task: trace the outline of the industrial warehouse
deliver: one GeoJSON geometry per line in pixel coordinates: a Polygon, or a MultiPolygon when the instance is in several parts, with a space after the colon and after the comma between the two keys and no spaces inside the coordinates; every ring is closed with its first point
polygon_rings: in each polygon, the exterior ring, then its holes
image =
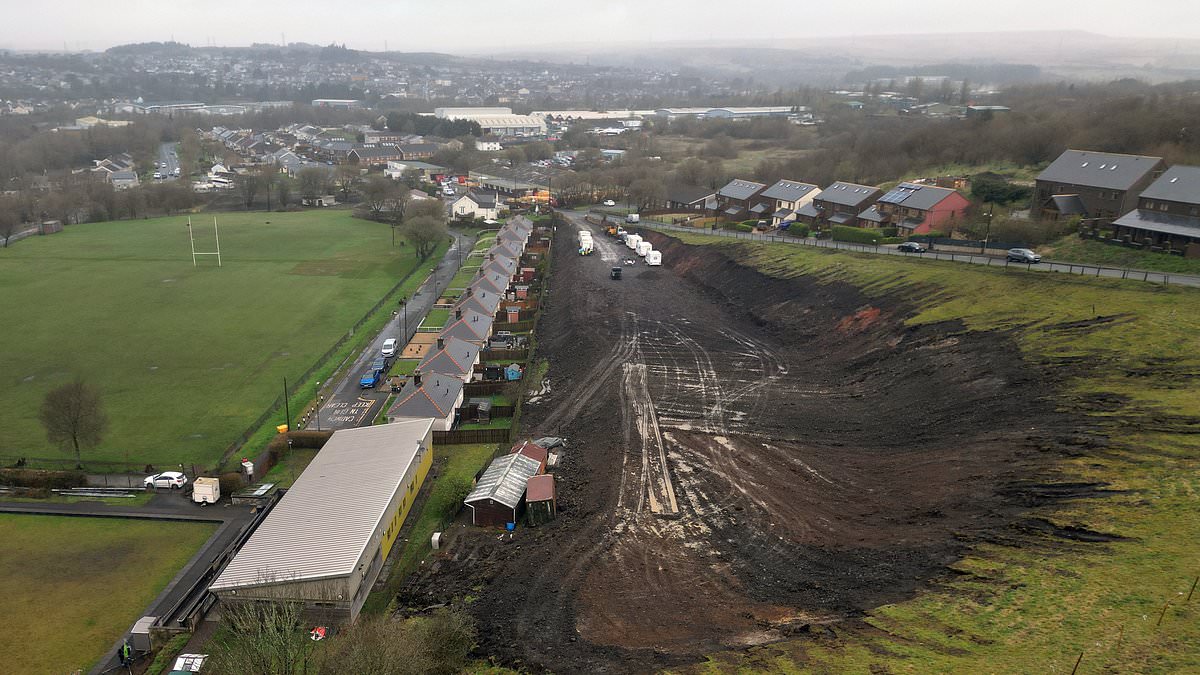
{"type": "Polygon", "coordinates": [[[306,614],[315,619],[343,622],[356,619],[433,462],[432,440],[434,419],[414,419],[383,425],[337,431],[210,588],[224,603],[254,600],[303,600],[306,614]]]}

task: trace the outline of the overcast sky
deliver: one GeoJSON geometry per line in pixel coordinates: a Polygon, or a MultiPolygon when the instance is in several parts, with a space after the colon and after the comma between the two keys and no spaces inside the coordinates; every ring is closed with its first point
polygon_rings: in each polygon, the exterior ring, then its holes
{"type": "Polygon", "coordinates": [[[803,38],[807,35],[927,33],[1025,30],[1087,30],[1118,36],[1200,38],[1200,2],[1189,0],[1011,0],[989,3],[959,0],[645,0],[634,2],[623,0],[459,0],[455,1],[369,0],[334,2],[327,0],[56,0],[52,1],[0,0],[0,47],[19,49],[101,49],[124,43],[174,39],[194,45],[242,46],[257,42],[301,41],[322,44],[336,42],[367,50],[427,51],[494,53],[513,48],[600,42],[769,38],[803,38]]]}

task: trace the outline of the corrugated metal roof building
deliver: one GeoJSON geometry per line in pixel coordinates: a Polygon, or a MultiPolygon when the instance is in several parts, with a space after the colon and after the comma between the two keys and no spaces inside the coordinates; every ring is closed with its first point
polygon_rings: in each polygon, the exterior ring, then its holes
{"type": "Polygon", "coordinates": [[[506,455],[495,459],[480,478],[474,489],[464,500],[464,504],[471,508],[473,525],[481,526],[502,526],[510,522],[515,523],[524,504],[527,480],[541,472],[541,462],[519,453],[506,455]]]}
{"type": "Polygon", "coordinates": [[[432,419],[415,419],[384,425],[337,431],[210,587],[223,602],[266,600],[302,601],[311,618],[334,622],[355,620],[432,465],[432,419]]]}

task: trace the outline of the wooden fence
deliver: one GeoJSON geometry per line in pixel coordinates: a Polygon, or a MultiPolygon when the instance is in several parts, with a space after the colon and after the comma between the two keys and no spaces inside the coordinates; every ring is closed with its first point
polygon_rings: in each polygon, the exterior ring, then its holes
{"type": "Polygon", "coordinates": [[[474,429],[472,430],[432,431],[434,444],[447,445],[490,443],[506,443],[510,441],[512,429],[474,429]]]}
{"type": "Polygon", "coordinates": [[[464,384],[464,394],[466,397],[479,396],[484,396],[503,392],[508,382],[504,381],[482,381],[478,382],[472,382],[464,384]]]}

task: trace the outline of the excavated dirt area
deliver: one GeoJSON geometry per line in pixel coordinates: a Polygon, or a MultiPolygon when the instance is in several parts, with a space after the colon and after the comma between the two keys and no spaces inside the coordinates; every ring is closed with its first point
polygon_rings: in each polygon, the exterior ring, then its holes
{"type": "MultiPolygon", "coordinates": [[[[540,357],[550,360],[548,391],[525,407],[525,436],[558,435],[570,439],[558,468],[560,516],[546,527],[518,529],[514,536],[466,528],[401,591],[401,605],[423,607],[468,595],[482,635],[479,652],[520,668],[566,672],[637,672],[690,662],[721,648],[758,644],[852,620],[869,608],[910,596],[919,584],[936,577],[974,541],[990,538],[1022,521],[1037,479],[1061,439],[1072,435],[1071,420],[1053,411],[1048,383],[1025,364],[1007,334],[966,331],[954,323],[907,328],[902,322],[915,308],[900,298],[869,299],[851,285],[770,279],[706,247],[689,247],[657,234],[646,235],[664,254],[664,267],[625,266],[623,280],[610,281],[607,269],[633,254],[595,229],[596,256],[555,255],[551,299],[538,328],[540,357]]],[[[557,233],[558,251],[573,251],[576,229],[567,225],[557,233]]]]}

